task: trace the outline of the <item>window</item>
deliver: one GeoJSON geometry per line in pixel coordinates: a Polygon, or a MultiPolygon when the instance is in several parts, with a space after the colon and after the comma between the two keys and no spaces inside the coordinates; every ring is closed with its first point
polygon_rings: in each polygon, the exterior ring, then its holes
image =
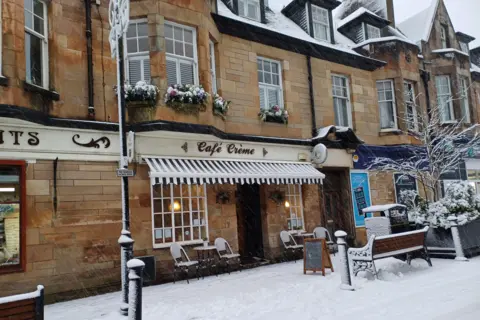
{"type": "Polygon", "coordinates": [[[366,25],[367,29],[367,39],[379,38],[381,37],[381,33],[379,28],[368,24],[366,25]]]}
{"type": "Polygon", "coordinates": [[[258,78],[259,84],[260,106],[261,109],[268,109],[276,105],[283,108],[283,95],[281,77],[281,67],[280,62],[264,58],[257,58],[258,78]]]}
{"type": "Polygon", "coordinates": [[[10,162],[6,161],[0,161],[0,274],[5,272],[22,270],[24,266],[24,262],[22,257],[25,253],[25,230],[22,230],[23,208],[25,177],[25,166],[23,162],[15,161],[10,162]]]}
{"type": "Polygon", "coordinates": [[[48,51],[47,34],[48,30],[47,23],[47,12],[46,5],[44,2],[37,0],[25,0],[24,14],[25,16],[25,44],[26,66],[26,81],[31,84],[46,88],[48,87],[48,51]]]}
{"type": "Polygon", "coordinates": [[[216,72],[215,53],[214,51],[215,49],[213,41],[209,41],[210,64],[211,79],[212,85],[212,91],[215,95],[217,92],[217,85],[216,72]]]}
{"type": "Polygon", "coordinates": [[[339,126],[352,127],[351,118],[351,108],[349,98],[348,79],[346,77],[337,75],[332,75],[332,91],[334,107],[335,117],[335,125],[339,126]]]}
{"type": "Polygon", "coordinates": [[[463,42],[459,42],[461,50],[462,51],[468,54],[469,52],[469,48],[467,43],[463,42]]]}
{"type": "Polygon", "coordinates": [[[149,49],[148,26],[146,20],[131,20],[126,34],[127,52],[126,60],[127,76],[127,80],[131,85],[135,85],[139,81],[144,81],[150,84],[150,60],[149,49]]]}
{"type": "Polygon", "coordinates": [[[302,194],[301,189],[301,185],[293,184],[289,184],[287,187],[287,192],[286,197],[285,208],[287,215],[287,220],[288,230],[300,230],[304,229],[303,212],[302,194]]]}
{"type": "Polygon", "coordinates": [[[319,7],[312,4],[312,16],[314,33],[314,37],[319,40],[324,41],[330,41],[330,31],[329,18],[329,14],[328,10],[319,7]]]}
{"type": "Polygon", "coordinates": [[[436,88],[437,92],[437,102],[439,111],[439,115],[442,122],[450,121],[454,121],[454,116],[452,100],[451,93],[450,80],[450,76],[437,76],[435,79],[436,88]]]}
{"type": "Polygon", "coordinates": [[[161,184],[152,186],[153,217],[152,221],[153,239],[153,247],[164,247],[173,242],[194,243],[202,242],[202,239],[208,238],[208,220],[206,196],[206,185],[186,184],[178,184],[180,185],[169,184],[165,185],[161,184]]]}
{"type": "Polygon", "coordinates": [[[167,79],[168,85],[179,84],[185,85],[188,84],[198,84],[196,37],[196,29],[169,22],[165,22],[165,35],[166,57],[167,79]]]}
{"type": "Polygon", "coordinates": [[[445,26],[443,25],[442,24],[440,31],[440,35],[442,48],[447,48],[447,30],[445,26]]]}
{"type": "Polygon", "coordinates": [[[414,82],[404,81],[404,99],[405,103],[406,121],[407,129],[410,130],[418,131],[418,121],[417,114],[416,99],[414,87],[414,82]]]}
{"type": "Polygon", "coordinates": [[[460,84],[459,88],[460,92],[460,99],[462,109],[462,113],[463,121],[467,123],[470,123],[470,116],[469,101],[468,97],[469,95],[469,91],[468,78],[466,77],[460,77],[460,84]]]}
{"type": "Polygon", "coordinates": [[[240,16],[258,21],[260,21],[260,0],[238,0],[238,11],[240,16]]]}
{"type": "Polygon", "coordinates": [[[396,110],[395,105],[394,86],[392,80],[386,80],[382,81],[376,81],[378,101],[380,110],[380,122],[382,130],[389,129],[397,129],[396,110]]]}

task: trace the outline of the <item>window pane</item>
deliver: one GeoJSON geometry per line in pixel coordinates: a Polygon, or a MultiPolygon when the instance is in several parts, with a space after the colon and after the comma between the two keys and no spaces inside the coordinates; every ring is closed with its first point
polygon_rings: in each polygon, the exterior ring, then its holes
{"type": "Polygon", "coordinates": [[[35,16],[34,17],[34,30],[40,34],[44,35],[44,20],[39,18],[35,16]]]}
{"type": "Polygon", "coordinates": [[[259,71],[258,72],[258,81],[260,82],[264,82],[263,76],[263,72],[259,71]]]}
{"type": "Polygon", "coordinates": [[[162,216],[164,216],[160,214],[156,214],[155,216],[154,214],[154,228],[163,228],[163,221],[162,216]]]}
{"type": "Polygon", "coordinates": [[[165,33],[165,37],[168,38],[173,38],[173,27],[171,25],[165,24],[165,30],[164,28],[165,33]]]}
{"type": "Polygon", "coordinates": [[[174,51],[173,40],[166,39],[165,41],[166,47],[166,52],[169,53],[174,54],[174,51]]]}
{"type": "Polygon", "coordinates": [[[134,22],[130,23],[128,28],[127,31],[126,36],[127,38],[131,38],[136,37],[136,23],[132,23],[134,22]]]}
{"type": "Polygon", "coordinates": [[[264,71],[270,72],[271,70],[270,66],[270,62],[266,61],[264,61],[264,71]]]}
{"type": "Polygon", "coordinates": [[[174,27],[174,39],[176,40],[183,41],[183,29],[179,27],[174,27]]]}
{"type": "Polygon", "coordinates": [[[139,40],[138,38],[139,52],[147,52],[149,51],[149,47],[148,38],[140,38],[139,40]]]}
{"type": "Polygon", "coordinates": [[[35,36],[25,33],[25,44],[27,76],[27,81],[38,86],[42,86],[42,40],[35,36]]]}
{"type": "Polygon", "coordinates": [[[190,30],[184,30],[184,41],[187,43],[193,44],[193,32],[190,30]]]}
{"type": "Polygon", "coordinates": [[[185,85],[186,84],[194,84],[194,69],[193,65],[186,63],[180,62],[180,83],[185,85]]]}
{"type": "Polygon", "coordinates": [[[144,37],[148,36],[148,27],[146,22],[142,22],[144,23],[138,23],[137,26],[138,30],[137,30],[139,38],[140,37],[144,37]]]}
{"type": "Polygon", "coordinates": [[[37,0],[34,0],[33,4],[34,6],[33,10],[34,14],[42,18],[44,17],[44,4],[37,0]]]}
{"type": "Polygon", "coordinates": [[[128,39],[127,42],[127,52],[130,53],[136,53],[137,51],[137,40],[135,39],[128,39]]]}
{"type": "Polygon", "coordinates": [[[270,84],[272,83],[271,74],[269,73],[265,73],[264,76],[264,82],[270,84]]]}
{"type": "Polygon", "coordinates": [[[185,56],[190,57],[188,58],[193,58],[194,56],[194,54],[193,45],[187,44],[185,44],[185,56]]]}
{"type": "Polygon", "coordinates": [[[278,64],[276,63],[272,63],[271,65],[272,69],[272,73],[277,74],[279,73],[278,66],[278,64]]]}
{"type": "Polygon", "coordinates": [[[176,55],[180,55],[183,56],[184,54],[183,42],[181,42],[175,41],[175,53],[176,55]]]}
{"type": "Polygon", "coordinates": [[[24,7],[25,9],[30,11],[31,13],[33,9],[33,0],[24,0],[24,7]]]}
{"type": "Polygon", "coordinates": [[[33,29],[33,15],[30,13],[26,11],[25,12],[25,26],[31,29],[33,29]]]}

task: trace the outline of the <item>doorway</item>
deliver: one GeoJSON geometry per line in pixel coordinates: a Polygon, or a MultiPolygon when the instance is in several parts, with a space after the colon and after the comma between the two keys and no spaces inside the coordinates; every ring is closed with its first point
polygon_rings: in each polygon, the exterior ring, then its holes
{"type": "Polygon", "coordinates": [[[243,260],[244,259],[264,258],[263,240],[260,197],[260,186],[257,184],[246,184],[244,185],[237,185],[237,194],[236,201],[238,234],[239,252],[243,260]]]}

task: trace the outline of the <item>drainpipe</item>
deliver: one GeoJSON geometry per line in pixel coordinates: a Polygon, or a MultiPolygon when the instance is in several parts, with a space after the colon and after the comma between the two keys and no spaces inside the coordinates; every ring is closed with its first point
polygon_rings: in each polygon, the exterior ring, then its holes
{"type": "Polygon", "coordinates": [[[92,41],[92,29],[91,6],[91,0],[85,0],[86,18],[86,29],[87,51],[87,62],[88,84],[88,120],[95,120],[94,97],[94,89],[93,66],[92,41]]]}
{"type": "Polygon", "coordinates": [[[430,80],[430,74],[428,71],[424,70],[420,70],[420,74],[423,81],[425,92],[427,108],[427,114],[430,115],[431,108],[430,107],[430,99],[429,88],[428,84],[430,80]]]}
{"type": "Polygon", "coordinates": [[[313,87],[312,67],[311,66],[311,57],[307,55],[307,60],[308,78],[309,92],[310,102],[312,121],[312,138],[316,137],[317,135],[316,115],[315,108],[314,94],[313,87]]]}

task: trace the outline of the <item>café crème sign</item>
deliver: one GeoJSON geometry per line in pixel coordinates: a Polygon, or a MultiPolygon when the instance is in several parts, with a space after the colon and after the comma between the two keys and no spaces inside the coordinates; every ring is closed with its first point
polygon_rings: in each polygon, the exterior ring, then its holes
{"type": "Polygon", "coordinates": [[[207,154],[210,156],[219,155],[223,153],[234,155],[255,155],[255,148],[245,147],[241,144],[229,143],[224,143],[220,142],[210,143],[203,141],[197,143],[197,150],[201,153],[207,154]]]}

